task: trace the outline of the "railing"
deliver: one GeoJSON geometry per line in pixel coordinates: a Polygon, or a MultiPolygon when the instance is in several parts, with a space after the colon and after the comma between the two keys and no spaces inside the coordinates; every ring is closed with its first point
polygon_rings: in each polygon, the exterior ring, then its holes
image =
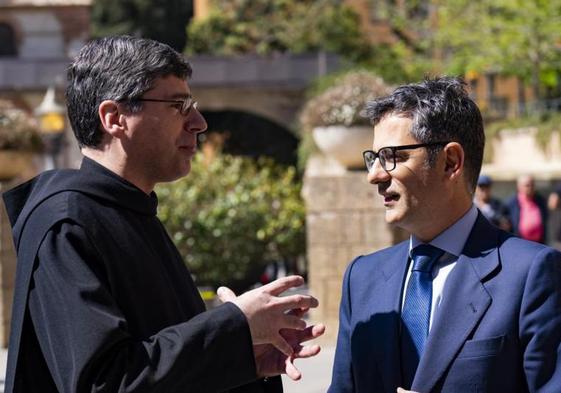
{"type": "Polygon", "coordinates": [[[514,102],[510,101],[505,97],[495,97],[487,102],[479,102],[480,107],[486,120],[501,120],[510,117],[521,117],[544,114],[554,112],[561,112],[561,97],[529,101],[530,102],[514,102]]]}
{"type": "Polygon", "coordinates": [[[553,98],[538,100],[526,103],[518,103],[517,112],[518,116],[523,116],[541,114],[552,112],[561,112],[561,97],[557,98],[553,98]]]}

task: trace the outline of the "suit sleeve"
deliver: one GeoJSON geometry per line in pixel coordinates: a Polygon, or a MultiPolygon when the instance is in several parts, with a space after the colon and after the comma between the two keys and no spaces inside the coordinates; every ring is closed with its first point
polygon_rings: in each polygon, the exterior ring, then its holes
{"type": "Polygon", "coordinates": [[[328,393],[350,393],[355,392],[352,364],[351,347],[351,317],[352,313],[351,306],[351,285],[350,281],[351,273],[354,262],[354,260],[346,270],[343,280],[342,293],[342,297],[340,306],[339,323],[339,329],[331,383],[328,393]]]}
{"type": "Polygon", "coordinates": [[[37,267],[33,274],[29,298],[30,316],[44,357],[59,392],[199,392],[204,393],[221,392],[256,380],[252,344],[248,326],[244,315],[234,304],[228,303],[199,315],[186,322],[166,328],[144,341],[137,340],[130,331],[122,312],[116,303],[95,264],[100,255],[81,226],[65,222],[51,229],[39,249],[37,267]]]}
{"type": "Polygon", "coordinates": [[[528,386],[530,392],[559,392],[561,388],[561,254],[553,249],[546,248],[536,256],[528,274],[521,306],[520,323],[520,336],[522,345],[524,349],[523,360],[524,369],[528,386]]]}

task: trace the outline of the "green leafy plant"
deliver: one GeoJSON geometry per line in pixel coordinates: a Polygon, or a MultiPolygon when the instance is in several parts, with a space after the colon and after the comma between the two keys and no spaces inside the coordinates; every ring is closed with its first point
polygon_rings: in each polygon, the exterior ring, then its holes
{"type": "Polygon", "coordinates": [[[304,205],[300,195],[301,187],[295,168],[281,166],[268,159],[253,160],[248,158],[220,155],[207,164],[200,155],[193,160],[191,172],[186,178],[171,184],[160,186],[157,191],[160,199],[159,215],[199,285],[228,285],[238,290],[242,290],[255,283],[266,265],[272,261],[292,261],[305,253],[305,214],[304,205]]]}
{"type": "Polygon", "coordinates": [[[163,0],[128,0],[124,1],[104,0],[91,1],[91,29],[93,37],[100,37],[125,34],[153,39],[168,44],[179,52],[183,51],[187,40],[185,27],[192,16],[193,1],[163,0]]]}
{"type": "Polygon", "coordinates": [[[356,7],[337,0],[213,0],[211,10],[206,18],[192,21],[188,27],[189,40],[186,50],[188,54],[206,54],[228,56],[235,56],[248,54],[266,56],[287,53],[298,54],[322,51],[339,55],[342,60],[341,67],[348,68],[358,66],[368,68],[392,83],[401,83],[418,79],[430,68],[425,62],[421,62],[417,53],[413,53],[400,42],[382,43],[367,30],[356,7]]]}
{"type": "Polygon", "coordinates": [[[262,55],[287,52],[299,53],[323,50],[339,54],[352,61],[360,61],[369,55],[370,48],[360,28],[360,17],[353,9],[339,1],[329,0],[215,0],[209,16],[203,20],[193,21],[188,28],[189,41],[187,47],[188,53],[223,55],[257,54],[262,55]]]}
{"type": "Polygon", "coordinates": [[[532,88],[535,99],[547,98],[547,92],[555,87],[559,92],[559,78],[561,55],[558,44],[561,39],[561,31],[558,26],[561,15],[561,0],[538,1],[494,0],[452,0],[436,3],[434,20],[438,21],[432,34],[427,36],[436,48],[443,54],[444,68],[448,73],[459,74],[469,71],[516,76],[532,88]]]}
{"type": "Polygon", "coordinates": [[[32,117],[24,111],[16,107],[9,101],[0,99],[0,150],[26,151],[31,152],[37,152],[42,150],[42,143],[36,122],[32,117]]]}

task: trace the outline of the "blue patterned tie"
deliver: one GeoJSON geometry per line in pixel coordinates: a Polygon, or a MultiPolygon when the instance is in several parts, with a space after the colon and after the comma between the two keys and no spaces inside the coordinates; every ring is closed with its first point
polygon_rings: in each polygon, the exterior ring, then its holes
{"type": "Polygon", "coordinates": [[[401,344],[403,387],[410,388],[421,356],[422,355],[429,330],[429,325],[432,297],[432,270],[434,262],[438,260],[442,255],[444,251],[428,244],[421,244],[411,251],[413,266],[406,290],[405,299],[401,316],[402,321],[401,344]]]}

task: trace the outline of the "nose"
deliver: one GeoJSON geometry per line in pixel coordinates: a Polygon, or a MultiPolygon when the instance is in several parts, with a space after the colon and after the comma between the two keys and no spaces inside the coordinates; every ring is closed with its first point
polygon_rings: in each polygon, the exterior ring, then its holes
{"type": "Polygon", "coordinates": [[[208,125],[206,121],[200,112],[196,108],[192,108],[189,113],[185,118],[184,127],[185,131],[196,134],[202,133],[202,132],[206,131],[208,125]]]}
{"type": "Polygon", "coordinates": [[[370,184],[377,184],[391,180],[391,176],[382,166],[379,159],[376,159],[370,171],[368,171],[367,179],[370,184]]]}

